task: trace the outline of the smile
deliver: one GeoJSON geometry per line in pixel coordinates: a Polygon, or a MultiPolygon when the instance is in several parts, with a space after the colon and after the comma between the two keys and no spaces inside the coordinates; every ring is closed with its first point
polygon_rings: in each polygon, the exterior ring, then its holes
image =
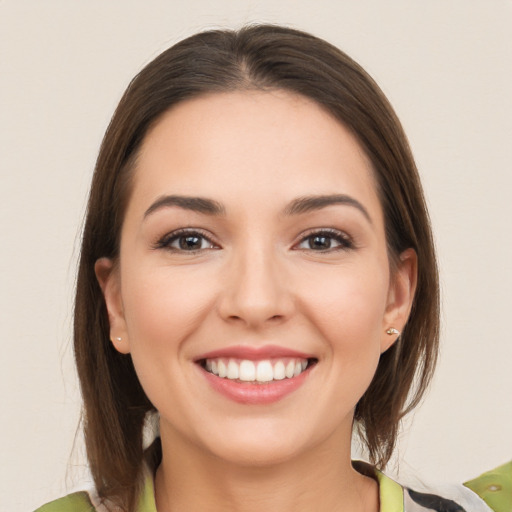
{"type": "Polygon", "coordinates": [[[221,358],[210,358],[206,359],[201,362],[202,367],[208,372],[221,378],[237,381],[252,383],[265,383],[298,377],[303,372],[304,372],[313,361],[305,358],[289,358],[263,359],[265,360],[255,361],[247,359],[221,358]]]}
{"type": "Polygon", "coordinates": [[[194,361],[211,389],[215,392],[233,401],[247,405],[264,405],[280,401],[303,386],[319,360],[313,354],[303,353],[289,348],[272,345],[256,346],[238,345],[215,350],[201,355],[194,361]]]}

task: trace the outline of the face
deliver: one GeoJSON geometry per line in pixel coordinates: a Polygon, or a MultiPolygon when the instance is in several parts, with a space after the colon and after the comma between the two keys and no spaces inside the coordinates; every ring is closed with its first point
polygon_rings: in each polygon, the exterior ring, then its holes
{"type": "Polygon", "coordinates": [[[293,459],[332,443],[349,449],[354,408],[373,377],[380,356],[397,338],[385,333],[389,327],[401,328],[406,320],[414,290],[415,260],[412,251],[402,254],[397,271],[390,275],[383,216],[369,162],[351,133],[314,102],[284,91],[215,94],[181,103],[165,114],[146,136],[136,168],[131,196],[122,228],[119,262],[100,259],[95,268],[107,302],[113,342],[119,351],[131,354],[142,387],[161,415],[162,441],[234,462],[269,463],[293,459]]]}

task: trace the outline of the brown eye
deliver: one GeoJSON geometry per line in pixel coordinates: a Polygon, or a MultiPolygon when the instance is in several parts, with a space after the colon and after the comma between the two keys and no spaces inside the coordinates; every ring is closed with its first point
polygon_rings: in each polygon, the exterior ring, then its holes
{"type": "Polygon", "coordinates": [[[350,238],[344,233],[337,230],[324,230],[312,233],[304,237],[297,246],[298,249],[319,252],[327,252],[346,249],[350,249],[354,247],[350,238]]]}
{"type": "Polygon", "coordinates": [[[199,236],[195,235],[188,235],[186,236],[181,236],[176,240],[180,249],[187,251],[194,250],[198,250],[202,248],[203,238],[199,236]]]}
{"type": "Polygon", "coordinates": [[[323,250],[330,249],[332,244],[332,240],[330,237],[322,235],[316,235],[308,238],[308,244],[310,249],[317,250],[323,250]]]}
{"type": "Polygon", "coordinates": [[[167,235],[156,244],[156,248],[169,250],[175,252],[187,252],[191,253],[205,250],[218,248],[208,237],[197,231],[187,230],[181,230],[174,232],[167,235]]]}

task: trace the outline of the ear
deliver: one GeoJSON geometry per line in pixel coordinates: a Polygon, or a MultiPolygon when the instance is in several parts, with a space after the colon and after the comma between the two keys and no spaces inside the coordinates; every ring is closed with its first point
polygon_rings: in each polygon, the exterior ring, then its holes
{"type": "Polygon", "coordinates": [[[391,276],[388,293],[388,300],[384,317],[381,342],[381,354],[392,346],[400,334],[387,334],[388,329],[393,328],[401,332],[406,324],[411,310],[417,283],[417,254],[411,247],[400,254],[397,266],[391,276]]]}
{"type": "Polygon", "coordinates": [[[129,343],[124,315],[124,310],[121,295],[120,277],[118,266],[109,258],[99,258],[95,264],[95,273],[99,284],[102,290],[107,308],[110,327],[110,338],[115,348],[121,353],[126,354],[130,352],[129,343]]]}

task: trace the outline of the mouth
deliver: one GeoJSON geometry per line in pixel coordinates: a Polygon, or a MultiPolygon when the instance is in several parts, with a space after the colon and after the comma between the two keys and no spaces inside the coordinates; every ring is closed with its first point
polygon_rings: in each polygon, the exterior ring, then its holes
{"type": "Polygon", "coordinates": [[[258,360],[234,358],[215,357],[201,359],[197,362],[205,371],[217,377],[240,383],[260,384],[264,384],[296,378],[316,364],[317,358],[288,357],[272,358],[258,360]]]}
{"type": "Polygon", "coordinates": [[[319,360],[311,355],[276,346],[255,347],[239,346],[217,350],[200,356],[195,362],[201,373],[213,391],[233,401],[247,405],[264,405],[276,402],[291,394],[303,386],[319,360]]]}

